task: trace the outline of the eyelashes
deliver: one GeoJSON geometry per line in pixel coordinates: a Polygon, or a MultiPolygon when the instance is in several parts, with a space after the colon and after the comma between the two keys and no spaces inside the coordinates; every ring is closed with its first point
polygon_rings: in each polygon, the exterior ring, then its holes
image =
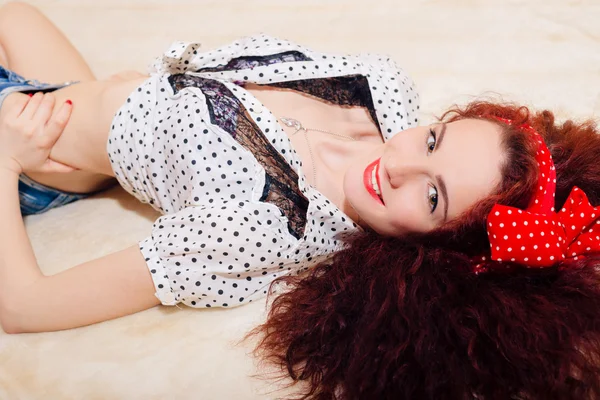
{"type": "Polygon", "coordinates": [[[438,196],[437,189],[434,187],[436,186],[428,185],[429,188],[428,193],[428,201],[430,209],[432,214],[436,210],[438,203],[438,196]]]}
{"type": "Polygon", "coordinates": [[[432,153],[435,149],[437,142],[437,135],[434,129],[430,127],[429,132],[427,139],[427,145],[428,155],[432,153]]]}
{"type": "MultiPolygon", "coordinates": [[[[438,202],[438,191],[435,185],[431,184],[428,184],[427,202],[430,209],[430,213],[433,214],[437,208],[438,202]]],[[[435,130],[430,127],[426,142],[427,146],[427,152],[428,156],[434,152],[435,150],[437,142],[437,136],[435,130]]]]}

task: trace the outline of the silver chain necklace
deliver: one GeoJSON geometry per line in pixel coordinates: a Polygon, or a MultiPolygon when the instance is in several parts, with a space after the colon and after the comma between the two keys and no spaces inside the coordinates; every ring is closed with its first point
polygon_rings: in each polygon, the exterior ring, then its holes
{"type": "Polygon", "coordinates": [[[313,180],[313,185],[316,189],[317,185],[317,181],[316,168],[315,164],[314,157],[310,143],[307,133],[311,131],[319,132],[338,137],[348,140],[355,141],[356,139],[352,137],[331,132],[323,130],[311,128],[305,128],[300,121],[292,118],[284,117],[280,117],[279,121],[288,127],[295,129],[295,131],[292,136],[296,135],[298,132],[303,131],[304,135],[307,145],[312,164],[313,180]]]}

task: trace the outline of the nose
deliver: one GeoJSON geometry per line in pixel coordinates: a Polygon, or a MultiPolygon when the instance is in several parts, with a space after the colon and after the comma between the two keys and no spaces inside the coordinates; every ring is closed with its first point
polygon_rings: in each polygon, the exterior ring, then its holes
{"type": "Polygon", "coordinates": [[[397,188],[407,181],[423,175],[427,174],[427,169],[424,161],[414,157],[407,156],[406,154],[401,155],[395,155],[389,154],[386,160],[382,159],[383,169],[385,175],[381,178],[388,180],[390,184],[393,188],[397,188]]]}

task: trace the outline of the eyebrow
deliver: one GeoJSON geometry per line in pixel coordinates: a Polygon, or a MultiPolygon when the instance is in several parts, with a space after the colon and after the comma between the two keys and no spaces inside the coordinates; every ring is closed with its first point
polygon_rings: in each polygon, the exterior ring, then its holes
{"type": "MultiPolygon", "coordinates": [[[[448,210],[449,206],[447,188],[444,180],[441,175],[436,175],[435,177],[438,183],[442,196],[444,200],[444,222],[447,222],[448,210]]],[[[439,149],[443,141],[446,132],[447,124],[442,122],[442,127],[437,140],[436,147],[436,151],[439,149]]]]}
{"type": "Polygon", "coordinates": [[[441,192],[442,196],[444,200],[444,222],[448,221],[447,220],[449,203],[448,202],[448,197],[446,185],[441,175],[436,175],[436,179],[441,192]]]}
{"type": "Polygon", "coordinates": [[[447,125],[446,123],[442,123],[441,126],[442,126],[438,139],[437,137],[436,149],[440,147],[443,141],[446,131],[447,125]]]}

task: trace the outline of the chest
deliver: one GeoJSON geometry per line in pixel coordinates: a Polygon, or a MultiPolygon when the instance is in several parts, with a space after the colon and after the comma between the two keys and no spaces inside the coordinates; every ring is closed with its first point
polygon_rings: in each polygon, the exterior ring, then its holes
{"type": "Polygon", "coordinates": [[[333,104],[315,96],[293,90],[254,85],[249,85],[245,88],[263,104],[277,118],[302,161],[304,173],[309,184],[315,186],[333,201],[338,195],[326,191],[336,191],[341,182],[345,169],[352,159],[361,142],[380,144],[383,140],[377,127],[366,108],[361,106],[333,104]],[[298,130],[296,126],[286,126],[281,119],[291,119],[300,123],[304,130],[298,130]]]}
{"type": "MultiPolygon", "coordinates": [[[[206,98],[210,121],[230,134],[243,146],[252,152],[255,158],[264,168],[270,180],[266,182],[262,192],[261,201],[268,201],[276,197],[282,201],[295,203],[292,198],[301,198],[297,184],[298,175],[287,170],[291,168],[272,145],[276,146],[276,138],[269,139],[264,135],[271,129],[282,128],[302,164],[302,172],[308,184],[314,187],[330,201],[345,212],[347,208],[343,188],[345,174],[350,165],[365,151],[367,146],[379,146],[384,142],[376,124],[372,104],[369,106],[368,96],[360,95],[360,90],[353,90],[352,81],[318,81],[299,87],[266,86],[246,83],[242,92],[233,96],[231,91],[239,91],[238,87],[228,88],[220,81],[184,74],[169,77],[174,91],[193,86],[200,88],[206,98]],[[293,119],[305,126],[303,130],[282,123],[283,118],[293,119]],[[256,108],[256,102],[246,96],[244,91],[263,105],[256,108]],[[258,127],[259,121],[264,128],[258,127]]],[[[360,84],[356,84],[356,89],[365,88],[360,84]]],[[[296,84],[299,82],[288,82],[285,84],[296,84]]]]}

